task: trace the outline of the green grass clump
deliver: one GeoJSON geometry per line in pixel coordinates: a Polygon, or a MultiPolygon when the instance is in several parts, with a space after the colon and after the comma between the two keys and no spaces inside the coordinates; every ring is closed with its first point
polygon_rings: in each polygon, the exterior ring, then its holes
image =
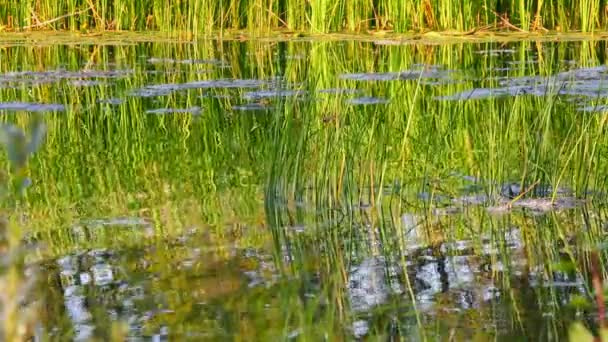
{"type": "Polygon", "coordinates": [[[147,30],[209,32],[214,30],[241,29],[252,31],[265,31],[281,29],[316,32],[344,31],[393,30],[400,32],[428,30],[451,30],[466,31],[477,29],[503,28],[530,31],[542,31],[546,29],[591,31],[606,28],[607,4],[605,0],[566,1],[553,2],[540,0],[534,2],[519,0],[504,1],[492,0],[488,1],[390,0],[357,1],[297,0],[231,0],[227,1],[195,0],[170,1],[152,0],[127,1],[123,0],[82,0],[40,1],[28,0],[16,2],[5,0],[0,5],[0,30],[41,29],[90,30],[147,30]]]}

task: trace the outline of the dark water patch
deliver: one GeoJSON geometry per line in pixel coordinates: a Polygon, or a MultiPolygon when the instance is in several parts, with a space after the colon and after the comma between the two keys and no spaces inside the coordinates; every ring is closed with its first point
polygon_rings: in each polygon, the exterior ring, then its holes
{"type": "Polygon", "coordinates": [[[201,107],[193,106],[195,107],[185,108],[162,108],[146,110],[145,113],[148,114],[164,115],[167,114],[186,114],[199,115],[203,112],[201,107]]]}
{"type": "Polygon", "coordinates": [[[384,104],[388,104],[389,100],[383,98],[375,97],[359,97],[355,98],[349,99],[346,102],[351,105],[369,105],[384,104]]]}
{"type": "Polygon", "coordinates": [[[65,111],[65,106],[61,104],[42,104],[38,103],[18,102],[0,102],[0,110],[9,111],[16,111],[39,112],[60,112],[65,111]]]}

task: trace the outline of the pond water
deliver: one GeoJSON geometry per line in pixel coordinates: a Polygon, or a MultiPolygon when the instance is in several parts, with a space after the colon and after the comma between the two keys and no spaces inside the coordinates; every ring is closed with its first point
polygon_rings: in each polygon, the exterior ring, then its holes
{"type": "Polygon", "coordinates": [[[599,252],[604,262],[608,223],[606,214],[608,73],[605,41],[385,45],[359,41],[237,42],[207,40],[191,43],[84,44],[35,46],[6,44],[0,51],[0,112],[2,120],[26,128],[31,117],[41,114],[47,127],[46,140],[27,167],[30,184],[18,205],[2,207],[12,217],[17,217],[26,249],[25,272],[38,280],[24,301],[45,303],[38,309],[36,334],[52,340],[109,340],[118,331],[130,340],[445,340],[566,340],[569,327],[576,321],[597,330],[597,310],[589,259],[591,252],[599,252]]]}

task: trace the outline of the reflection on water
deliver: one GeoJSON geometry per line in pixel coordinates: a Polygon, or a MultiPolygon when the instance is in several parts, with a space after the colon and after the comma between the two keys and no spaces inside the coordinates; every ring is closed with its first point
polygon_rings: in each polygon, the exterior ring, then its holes
{"type": "Polygon", "coordinates": [[[126,46],[99,46],[95,53],[64,46],[50,47],[32,59],[22,46],[0,50],[0,112],[5,120],[21,124],[26,112],[48,112],[49,140],[29,170],[32,181],[20,217],[28,243],[45,245],[49,251],[27,257],[43,268],[38,295],[46,304],[40,319],[45,332],[57,340],[108,340],[118,324],[129,340],[318,340],[418,338],[422,340],[559,339],[575,319],[593,324],[596,314],[589,285],[588,252],[605,243],[606,225],[603,192],[608,167],[603,156],[608,147],[603,117],[580,112],[604,112],[608,96],[602,55],[589,59],[579,44],[538,46],[522,43],[449,46],[394,46],[348,42],[252,43],[204,41],[205,47],[149,43],[126,46]],[[73,58],[51,59],[63,53],[73,58]]]}
{"type": "MultiPolygon", "coordinates": [[[[218,250],[208,243],[208,235],[193,231],[159,245],[149,233],[146,243],[138,243],[136,248],[119,250],[94,249],[68,254],[47,265],[50,281],[54,272],[60,280],[63,301],[50,304],[63,306],[74,340],[85,340],[99,334],[108,320],[128,322],[129,338],[161,338],[166,335],[189,337],[222,338],[239,332],[229,327],[251,305],[261,305],[264,311],[285,310],[280,301],[274,300],[282,290],[301,294],[306,303],[304,308],[332,309],[333,296],[328,293],[324,282],[323,267],[310,265],[300,270],[296,265],[331,256],[331,243],[326,241],[297,252],[281,251],[281,263],[292,264],[296,273],[280,274],[272,251],[238,247],[238,240],[218,250]]],[[[445,322],[427,332],[428,336],[448,336],[451,327],[461,330],[460,336],[471,336],[479,326],[490,330],[499,337],[514,333],[508,322],[514,306],[522,305],[518,314],[526,327],[531,327],[538,320],[568,316],[568,310],[560,313],[554,305],[569,305],[572,298],[588,294],[584,278],[570,271],[548,271],[531,260],[521,228],[507,226],[500,229],[501,235],[490,234],[468,240],[447,241],[429,245],[423,216],[404,213],[399,231],[403,232],[404,256],[401,260],[397,252],[383,256],[357,256],[349,266],[343,285],[349,311],[358,319],[336,326],[349,336],[362,337],[373,331],[376,335],[384,324],[379,318],[393,315],[394,323],[402,333],[421,329],[413,315],[420,315],[423,326],[433,327],[437,318],[445,322]],[[519,303],[512,290],[524,291],[530,303],[519,303]],[[473,313],[482,314],[477,322],[468,322],[465,318],[473,313]],[[557,296],[558,303],[551,303],[551,296],[557,296]],[[411,294],[415,299],[415,309],[411,303],[411,294]]],[[[133,229],[144,229],[149,223],[134,217],[92,221],[81,229],[105,229],[117,226],[133,229]]],[[[276,329],[278,322],[258,323],[260,329],[276,329]]],[[[538,332],[517,329],[520,333],[536,337],[538,332]]],[[[301,232],[295,232],[290,243],[298,243],[298,237],[301,232]]],[[[296,322],[290,333],[295,333],[300,328],[296,322]]],[[[398,332],[383,331],[392,335],[398,332]]]]}
{"type": "Polygon", "coordinates": [[[385,104],[389,102],[388,100],[380,98],[372,97],[356,97],[358,98],[353,98],[346,101],[350,104],[355,105],[366,105],[381,104],[385,104]]]}
{"type": "Polygon", "coordinates": [[[35,103],[13,102],[4,102],[0,104],[0,110],[7,111],[16,111],[39,112],[43,112],[64,111],[66,106],[59,104],[43,104],[35,103]]]}

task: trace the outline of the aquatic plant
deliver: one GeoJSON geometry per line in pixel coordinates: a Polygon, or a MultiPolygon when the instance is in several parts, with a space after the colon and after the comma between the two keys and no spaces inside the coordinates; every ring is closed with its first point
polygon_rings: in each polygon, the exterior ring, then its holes
{"type": "Polygon", "coordinates": [[[598,0],[550,2],[546,1],[526,2],[521,0],[501,1],[454,1],[420,0],[411,1],[385,0],[354,2],[343,0],[333,2],[325,0],[286,0],[276,1],[260,0],[244,1],[234,0],[221,2],[206,0],[188,0],[172,3],[148,0],[129,1],[121,0],[83,0],[41,1],[28,0],[5,4],[0,7],[0,31],[7,30],[63,29],[80,31],[97,30],[145,30],[207,32],[229,29],[244,29],[250,31],[266,31],[279,29],[316,32],[377,30],[383,32],[394,30],[398,32],[429,30],[457,30],[463,32],[490,31],[501,29],[530,32],[543,31],[547,29],[592,31],[606,27],[606,2],[598,0]]]}

